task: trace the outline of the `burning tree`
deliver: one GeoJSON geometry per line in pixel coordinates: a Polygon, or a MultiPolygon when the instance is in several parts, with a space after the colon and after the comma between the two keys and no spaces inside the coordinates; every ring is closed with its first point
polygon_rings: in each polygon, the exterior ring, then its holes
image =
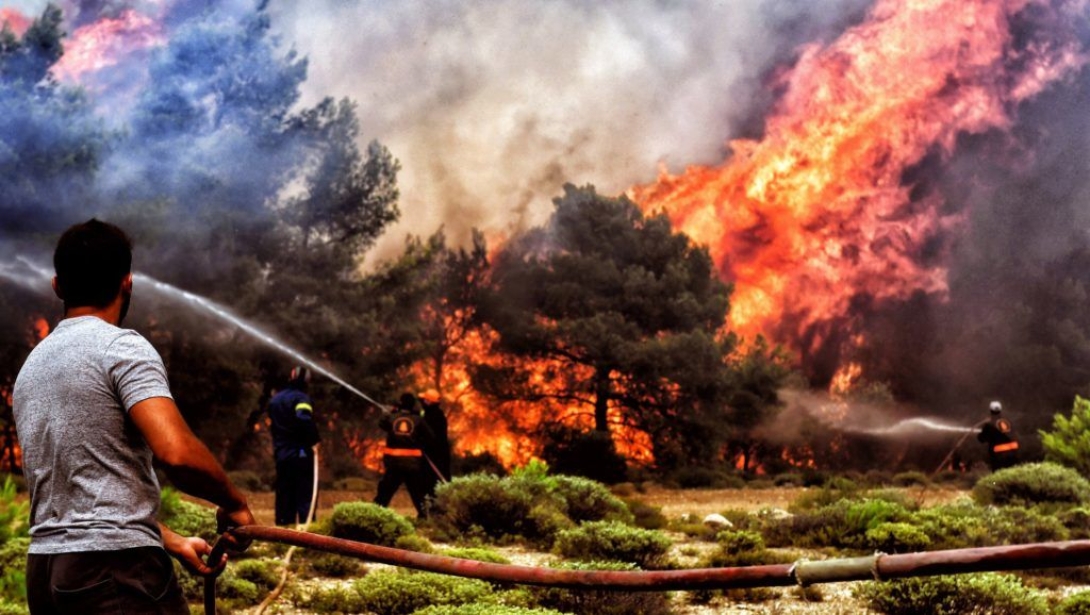
{"type": "Polygon", "coordinates": [[[737,416],[731,404],[735,381],[729,361],[737,339],[721,331],[728,308],[729,288],[718,279],[706,250],[694,246],[686,235],[674,232],[666,216],[644,216],[629,199],[599,196],[593,187],[566,186],[548,223],[512,240],[495,258],[491,286],[481,305],[481,319],[498,333],[497,348],[516,360],[474,370],[474,383],[499,400],[557,402],[585,409],[582,424],[600,435],[628,427],[650,434],[655,461],[664,469],[689,461],[707,462],[717,458],[737,416]],[[550,363],[554,377],[542,380],[536,364],[550,363]]]}

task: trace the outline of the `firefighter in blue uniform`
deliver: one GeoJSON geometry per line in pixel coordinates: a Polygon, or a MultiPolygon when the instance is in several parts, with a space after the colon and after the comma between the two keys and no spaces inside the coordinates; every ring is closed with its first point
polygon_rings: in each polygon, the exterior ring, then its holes
{"type": "Polygon", "coordinates": [[[419,518],[427,517],[428,475],[423,450],[432,443],[433,436],[423,418],[421,408],[415,395],[411,393],[404,393],[395,407],[381,419],[380,426],[386,433],[386,442],[383,451],[384,472],[379,482],[374,502],[382,506],[388,506],[399,487],[405,483],[419,518]]]}
{"type": "Polygon", "coordinates": [[[312,401],[307,392],[311,372],[305,367],[297,366],[291,370],[287,386],[270,400],[267,411],[270,417],[276,469],[275,504],[275,523],[280,526],[307,522],[316,479],[315,456],[314,448],[320,440],[314,416],[312,401]]]}
{"type": "Polygon", "coordinates": [[[978,440],[987,445],[990,468],[994,471],[1017,464],[1019,445],[1009,420],[1001,416],[1002,410],[1001,402],[992,401],[990,405],[990,419],[984,423],[978,435],[978,440]]]}

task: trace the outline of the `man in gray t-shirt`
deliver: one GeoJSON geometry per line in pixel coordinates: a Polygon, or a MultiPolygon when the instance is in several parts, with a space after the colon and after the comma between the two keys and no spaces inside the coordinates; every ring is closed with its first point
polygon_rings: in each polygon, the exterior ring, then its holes
{"type": "Polygon", "coordinates": [[[31,540],[27,568],[28,602],[32,615],[89,614],[122,612],[188,614],[168,554],[197,574],[210,574],[224,562],[203,562],[212,549],[204,539],[182,537],[156,521],[161,491],[152,464],[154,457],[177,488],[218,505],[217,520],[225,527],[254,523],[244,497],[229,481],[217,461],[186,425],[172,399],[163,362],[153,347],[136,332],[120,328],[132,294],[131,243],[118,227],[94,220],[72,227],[60,239],[54,257],[54,289],[65,305],[65,318],[33,349],[18,375],[13,392],[14,413],[31,500],[31,540]]]}

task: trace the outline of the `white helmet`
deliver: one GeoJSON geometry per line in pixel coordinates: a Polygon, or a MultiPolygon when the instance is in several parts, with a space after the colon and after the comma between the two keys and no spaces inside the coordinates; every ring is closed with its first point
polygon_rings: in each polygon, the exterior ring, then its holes
{"type": "Polygon", "coordinates": [[[1002,408],[1000,401],[992,401],[990,404],[990,411],[993,413],[997,413],[1001,412],[1002,408]]]}

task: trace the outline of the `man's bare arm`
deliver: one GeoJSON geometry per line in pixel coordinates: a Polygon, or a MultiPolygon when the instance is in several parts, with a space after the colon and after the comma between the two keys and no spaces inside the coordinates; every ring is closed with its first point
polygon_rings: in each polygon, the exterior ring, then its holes
{"type": "Polygon", "coordinates": [[[221,524],[232,526],[252,524],[254,520],[245,497],[230,481],[219,463],[204,444],[192,432],[172,400],[164,397],[155,397],[141,401],[130,409],[130,417],[149,445],[167,476],[176,487],[187,494],[206,500],[219,507],[217,517],[221,524]]]}

